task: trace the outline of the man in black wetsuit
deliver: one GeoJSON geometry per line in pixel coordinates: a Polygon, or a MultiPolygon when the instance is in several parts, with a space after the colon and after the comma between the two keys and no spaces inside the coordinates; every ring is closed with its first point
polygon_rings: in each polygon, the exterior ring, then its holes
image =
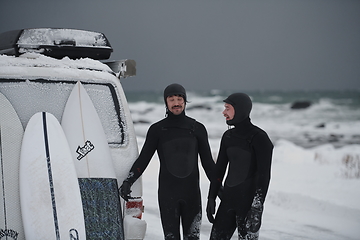
{"type": "Polygon", "coordinates": [[[215,165],[211,153],[208,141],[208,136],[204,125],[185,115],[186,97],[185,89],[180,84],[170,84],[164,91],[164,99],[166,106],[166,117],[158,122],[151,125],[148,131],[144,145],[140,153],[138,158],[133,165],[128,176],[124,181],[120,189],[121,196],[127,201],[130,196],[130,187],[142,174],[149,163],[156,150],[158,154],[160,163],[159,179],[158,200],[161,218],[165,239],[180,240],[180,223],[181,221],[183,232],[183,239],[190,240],[197,240],[200,236],[200,228],[202,212],[201,209],[201,200],[199,182],[198,155],[199,153],[202,165],[209,180],[213,178],[215,165]]]}
{"type": "Polygon", "coordinates": [[[207,209],[207,215],[209,220],[213,225],[210,238],[212,240],[227,240],[231,238],[236,228],[238,229],[238,235],[240,240],[258,239],[264,202],[267,193],[270,180],[271,165],[273,146],[266,132],[251,123],[249,116],[252,106],[252,102],[248,95],[241,93],[234,93],[224,100],[226,109],[222,112],[228,124],[236,127],[227,130],[222,136],[218,158],[216,164],[216,181],[211,183],[209,191],[207,209]],[[217,211],[215,220],[213,216],[215,212],[215,199],[224,177],[228,165],[228,173],[225,180],[223,193],[220,205],[217,211]]]}

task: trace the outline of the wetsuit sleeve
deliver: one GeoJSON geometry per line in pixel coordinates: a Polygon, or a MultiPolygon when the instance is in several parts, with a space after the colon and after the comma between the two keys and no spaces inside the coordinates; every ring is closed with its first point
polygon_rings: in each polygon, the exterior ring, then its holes
{"type": "Polygon", "coordinates": [[[259,200],[263,205],[265,200],[268,189],[270,181],[271,173],[271,165],[272,159],[273,145],[265,132],[263,132],[254,136],[252,143],[252,145],[255,151],[257,167],[256,180],[256,194],[253,198],[259,200]]]}
{"type": "Polygon", "coordinates": [[[208,198],[212,198],[215,199],[220,188],[225,174],[228,162],[228,158],[226,152],[225,141],[226,137],[226,133],[225,133],[222,138],[221,140],[219,152],[217,160],[215,167],[215,177],[214,181],[211,182],[210,187],[208,198]]]}
{"type": "Polygon", "coordinates": [[[199,153],[199,154],[201,161],[203,167],[208,178],[210,182],[214,180],[215,178],[215,163],[212,156],[210,146],[209,146],[207,130],[203,124],[199,123],[198,125],[197,134],[199,153]]]}
{"type": "Polygon", "coordinates": [[[132,185],[142,174],[148,165],[157,148],[158,138],[156,127],[155,128],[153,124],[149,129],[147,133],[145,141],[141,151],[137,159],[134,163],[130,170],[129,174],[126,180],[124,181],[127,181],[132,185]]]}

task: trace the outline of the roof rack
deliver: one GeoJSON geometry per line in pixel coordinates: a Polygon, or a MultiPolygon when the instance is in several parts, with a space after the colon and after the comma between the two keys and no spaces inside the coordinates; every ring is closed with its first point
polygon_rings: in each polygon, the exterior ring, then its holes
{"type": "Polygon", "coordinates": [[[33,52],[40,53],[44,55],[59,59],[60,59],[66,56],[72,59],[84,58],[88,57],[97,60],[103,60],[109,58],[113,50],[105,35],[101,33],[83,30],[56,28],[35,28],[31,29],[25,29],[6,32],[0,34],[0,54],[18,56],[24,53],[33,52]]]}

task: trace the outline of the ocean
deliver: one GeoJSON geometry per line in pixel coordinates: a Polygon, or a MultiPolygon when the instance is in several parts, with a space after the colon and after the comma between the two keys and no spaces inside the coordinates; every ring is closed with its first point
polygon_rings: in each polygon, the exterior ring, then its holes
{"type": "MultiPolygon", "coordinates": [[[[251,98],[253,102],[253,108],[250,116],[253,123],[266,131],[274,143],[280,139],[285,139],[303,147],[312,147],[328,143],[338,147],[350,144],[360,144],[360,90],[352,91],[258,91],[246,92],[251,98]],[[296,108],[295,103],[297,103],[301,108],[296,108]]],[[[223,99],[233,92],[217,90],[210,91],[188,91],[188,101],[186,109],[187,115],[203,123],[207,129],[210,138],[220,138],[222,134],[227,128],[224,118],[222,115],[223,107],[223,99]]],[[[165,110],[163,96],[161,91],[157,92],[147,91],[149,92],[126,92],[127,97],[135,126],[139,135],[144,135],[146,127],[164,117],[165,110]]]]}

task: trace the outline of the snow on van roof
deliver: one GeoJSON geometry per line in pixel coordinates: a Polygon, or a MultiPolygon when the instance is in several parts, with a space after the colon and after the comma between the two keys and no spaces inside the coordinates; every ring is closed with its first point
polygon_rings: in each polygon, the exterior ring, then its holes
{"type": "Polygon", "coordinates": [[[95,70],[111,72],[111,69],[106,65],[99,61],[88,58],[83,58],[74,60],[66,57],[60,60],[40,54],[36,53],[26,53],[18,57],[12,56],[0,55],[0,61],[2,66],[12,66],[35,67],[52,67],[63,68],[86,69],[91,69],[95,70]]]}
{"type": "Polygon", "coordinates": [[[83,58],[74,60],[67,57],[59,60],[54,58],[45,56],[37,53],[26,53],[18,57],[12,56],[0,55],[0,77],[9,77],[26,78],[28,79],[40,77],[50,77],[54,79],[69,79],[80,78],[107,79],[109,73],[113,73],[111,69],[105,64],[99,61],[88,58],[83,58]],[[80,75],[79,71],[83,71],[80,75]],[[102,75],[106,74],[106,76],[102,75]]]}

